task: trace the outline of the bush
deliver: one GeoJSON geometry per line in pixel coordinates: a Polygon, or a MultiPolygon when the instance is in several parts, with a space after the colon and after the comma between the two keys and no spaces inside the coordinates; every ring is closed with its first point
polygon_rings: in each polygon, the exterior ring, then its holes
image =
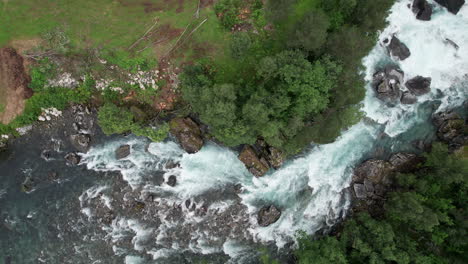
{"type": "Polygon", "coordinates": [[[106,135],[117,134],[121,134],[127,132],[131,132],[138,136],[144,136],[150,138],[152,141],[157,142],[164,140],[167,136],[169,131],[169,127],[167,123],[163,124],[157,129],[150,127],[146,127],[139,124],[134,121],[135,117],[133,113],[125,108],[117,106],[111,103],[106,103],[99,109],[98,116],[98,123],[103,131],[106,135]]]}
{"type": "Polygon", "coordinates": [[[98,122],[103,132],[107,135],[115,134],[119,134],[131,131],[135,126],[133,119],[134,117],[132,113],[126,109],[120,108],[115,105],[111,103],[106,103],[99,109],[98,116],[98,122]]]}

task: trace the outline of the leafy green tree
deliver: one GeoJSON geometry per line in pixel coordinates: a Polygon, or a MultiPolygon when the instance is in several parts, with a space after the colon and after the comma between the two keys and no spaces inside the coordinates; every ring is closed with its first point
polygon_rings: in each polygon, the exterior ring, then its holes
{"type": "Polygon", "coordinates": [[[311,52],[316,53],[322,48],[326,41],[327,37],[327,31],[330,26],[329,17],[320,9],[316,9],[309,12],[299,21],[294,25],[288,36],[287,45],[291,48],[301,49],[307,51],[311,52]]]}
{"type": "Polygon", "coordinates": [[[330,264],[328,263],[344,264],[348,263],[346,256],[345,248],[342,243],[335,238],[328,236],[322,239],[317,240],[313,240],[304,233],[301,233],[298,238],[299,247],[294,253],[298,260],[297,264],[330,264]]]}

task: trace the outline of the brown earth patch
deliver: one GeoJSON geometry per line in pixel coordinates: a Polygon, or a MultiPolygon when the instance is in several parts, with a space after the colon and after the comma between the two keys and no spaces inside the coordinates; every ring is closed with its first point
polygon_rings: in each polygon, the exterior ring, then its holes
{"type": "Polygon", "coordinates": [[[145,13],[148,13],[166,11],[176,9],[177,14],[178,13],[183,12],[184,8],[184,4],[185,0],[150,0],[141,1],[127,0],[119,0],[120,4],[124,6],[143,6],[145,13]]]}
{"type": "Polygon", "coordinates": [[[216,0],[201,0],[200,3],[200,8],[203,8],[208,7],[214,5],[215,1],[216,0]]]}
{"type": "Polygon", "coordinates": [[[0,51],[0,101],[4,107],[4,111],[0,113],[0,122],[6,124],[10,122],[23,111],[25,104],[25,99],[31,97],[33,93],[31,89],[28,86],[30,79],[26,72],[23,64],[24,60],[17,52],[14,48],[2,48],[0,51]]]}

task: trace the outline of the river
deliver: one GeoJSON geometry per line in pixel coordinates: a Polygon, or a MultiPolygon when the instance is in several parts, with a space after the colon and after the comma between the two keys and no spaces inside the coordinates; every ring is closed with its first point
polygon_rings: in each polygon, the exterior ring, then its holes
{"type": "Polygon", "coordinates": [[[361,106],[365,116],[362,121],[345,131],[334,143],[323,145],[312,145],[304,152],[274,171],[261,178],[252,177],[237,158],[238,153],[210,142],[195,154],[186,154],[172,139],[161,143],[151,143],[146,139],[129,136],[106,137],[98,131],[94,138],[93,147],[82,157],[81,166],[66,166],[63,156],[70,150],[58,128],[44,124],[37,125],[31,132],[13,142],[10,153],[2,154],[0,161],[0,236],[0,255],[14,263],[198,263],[257,263],[255,256],[263,246],[279,255],[290,247],[296,233],[301,230],[312,234],[331,226],[345,217],[350,205],[349,187],[353,168],[368,157],[386,157],[396,151],[417,151],[413,143],[417,140],[430,141],[435,138],[430,116],[434,113],[462,105],[468,97],[468,3],[455,15],[435,4],[431,21],[418,21],[407,5],[410,1],[397,1],[390,10],[387,28],[380,33],[379,42],[363,60],[367,92],[361,106]],[[370,83],[376,70],[390,64],[396,64],[405,74],[405,80],[421,75],[432,78],[431,92],[419,97],[417,104],[389,106],[376,98],[370,83]],[[411,50],[411,56],[403,61],[392,59],[381,43],[394,33],[411,50]],[[259,227],[255,216],[261,206],[273,204],[282,210],[281,219],[267,227],[259,227]],[[124,143],[131,146],[131,155],[119,161],[115,156],[115,150],[124,143]],[[34,179],[34,188],[30,193],[21,192],[21,185],[27,177],[34,179]],[[44,149],[53,149],[52,158],[46,159],[40,155],[44,149]],[[174,187],[167,184],[170,176],[176,176],[177,182],[174,187]],[[50,172],[57,172],[59,177],[51,179],[50,172]],[[458,49],[448,43],[448,38],[458,45],[458,49]]]}

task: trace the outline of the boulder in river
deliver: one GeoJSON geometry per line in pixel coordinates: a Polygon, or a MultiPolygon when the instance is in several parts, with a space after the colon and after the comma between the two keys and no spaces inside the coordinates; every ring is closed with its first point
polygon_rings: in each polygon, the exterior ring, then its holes
{"type": "Polygon", "coordinates": [[[399,101],[401,97],[401,84],[403,81],[404,73],[395,66],[388,66],[383,70],[379,71],[374,74],[374,79],[372,85],[376,93],[377,98],[383,101],[388,102],[394,103],[399,101]]]}
{"type": "Polygon", "coordinates": [[[413,94],[411,92],[405,91],[407,92],[403,92],[402,96],[400,101],[401,101],[402,104],[413,104],[417,102],[417,97],[413,94]]]}
{"type": "Polygon", "coordinates": [[[430,92],[431,88],[430,89],[431,83],[431,79],[432,78],[428,77],[417,76],[407,81],[405,85],[414,95],[419,96],[430,92]]]}
{"type": "Polygon", "coordinates": [[[72,153],[68,153],[65,157],[65,159],[68,165],[78,165],[80,163],[81,159],[81,158],[77,153],[71,152],[72,153]]]}
{"type": "Polygon", "coordinates": [[[167,184],[172,187],[174,187],[176,185],[177,181],[177,180],[176,176],[173,175],[169,176],[169,177],[167,181],[167,184]]]}
{"type": "Polygon", "coordinates": [[[448,9],[448,11],[454,14],[457,14],[461,8],[465,3],[465,0],[435,0],[437,3],[443,6],[448,9]]]}
{"type": "Polygon", "coordinates": [[[130,151],[131,151],[130,145],[123,145],[116,149],[115,154],[117,160],[119,160],[128,157],[130,155],[130,151]]]}
{"type": "Polygon", "coordinates": [[[254,176],[259,177],[264,176],[262,175],[266,174],[269,169],[269,167],[268,163],[264,158],[260,158],[251,146],[247,145],[245,145],[238,158],[244,163],[247,168],[254,176]]]}
{"type": "Polygon", "coordinates": [[[189,153],[195,153],[199,151],[202,147],[204,142],[203,143],[202,135],[201,131],[199,127],[191,118],[187,117],[188,118],[175,118],[170,121],[170,131],[178,140],[184,150],[189,153]]]}
{"type": "Polygon", "coordinates": [[[411,54],[411,53],[407,46],[398,39],[397,37],[393,36],[388,47],[389,51],[392,56],[396,57],[401,60],[404,60],[408,58],[411,54]]]}
{"type": "Polygon", "coordinates": [[[81,152],[85,152],[89,150],[91,138],[88,134],[78,134],[74,135],[71,135],[70,138],[72,144],[77,150],[81,152]]]}
{"type": "Polygon", "coordinates": [[[265,206],[260,209],[258,213],[258,218],[257,218],[259,226],[265,227],[270,225],[274,223],[280,218],[281,214],[281,212],[278,208],[273,205],[268,205],[270,206],[265,206]]]}
{"type": "Polygon", "coordinates": [[[432,6],[426,1],[428,0],[414,0],[412,6],[412,12],[416,14],[416,18],[420,20],[427,21],[428,21],[431,19],[432,11],[432,6]]]}

